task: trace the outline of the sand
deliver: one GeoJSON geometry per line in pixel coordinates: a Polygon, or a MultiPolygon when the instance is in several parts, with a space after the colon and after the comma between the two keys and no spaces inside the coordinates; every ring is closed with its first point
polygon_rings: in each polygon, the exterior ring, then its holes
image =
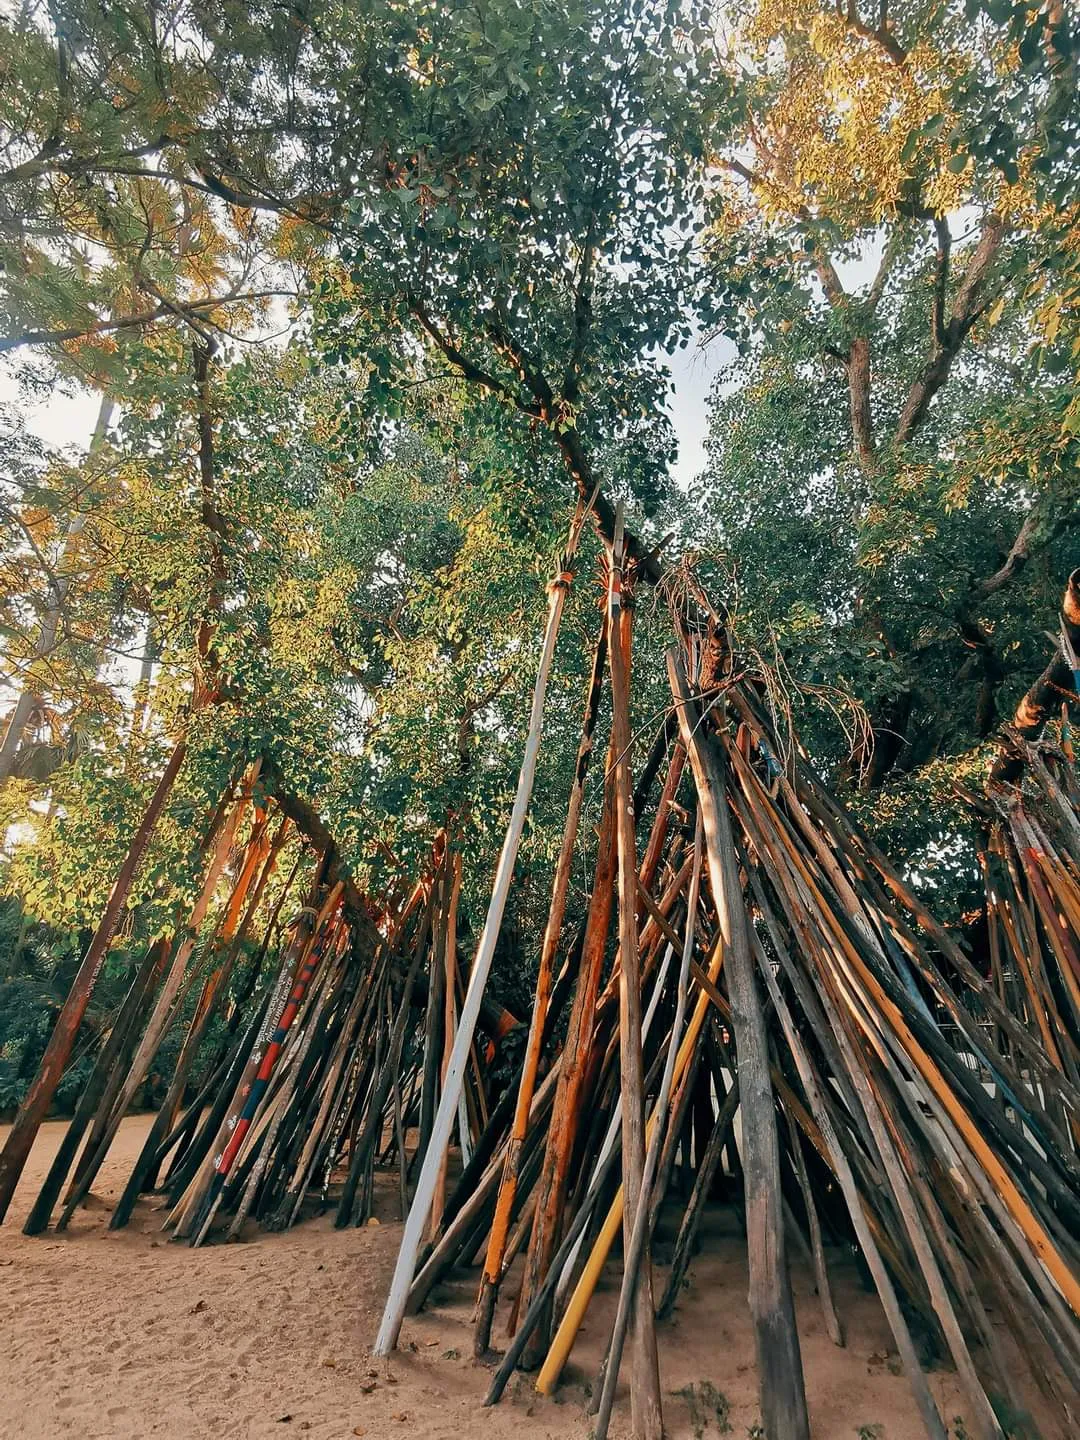
{"type": "MultiPolygon", "coordinates": [[[[44,1126],[0,1240],[0,1436],[130,1440],[148,1436],[328,1440],[407,1436],[428,1440],[553,1440],[590,1435],[585,1390],[596,1370],[617,1295],[618,1269],[610,1265],[602,1297],[591,1310],[556,1400],[536,1397],[528,1377],[516,1376],[499,1407],[481,1408],[490,1372],[472,1362],[470,1317],[476,1281],[468,1275],[436,1292],[426,1313],[405,1322],[400,1349],[388,1365],[369,1356],[400,1235],[392,1183],[377,1195],[378,1226],[335,1232],[328,1214],[279,1235],[254,1231],[240,1244],[190,1248],[167,1241],[153,1200],[143,1201],[131,1226],[113,1235],[106,1230],[108,1214],[151,1122],[139,1115],[125,1120],[88,1208],[78,1212],[66,1234],[26,1239],[18,1229],[64,1131],[62,1122],[44,1126]]],[[[732,1212],[718,1205],[706,1221],[705,1241],[673,1320],[659,1329],[668,1440],[728,1434],[746,1440],[759,1420],[745,1260],[732,1212]],[[719,1419],[708,1385],[723,1397],[719,1419]]],[[[809,1270],[796,1263],[793,1273],[814,1440],[921,1440],[924,1434],[876,1298],[861,1289],[853,1262],[837,1258],[836,1301],[849,1344],[838,1350],[825,1333],[809,1270]]],[[[954,1374],[935,1370],[930,1384],[948,1421],[965,1409],[954,1374]]],[[[624,1438],[629,1432],[625,1370],[611,1436],[624,1438]]]]}

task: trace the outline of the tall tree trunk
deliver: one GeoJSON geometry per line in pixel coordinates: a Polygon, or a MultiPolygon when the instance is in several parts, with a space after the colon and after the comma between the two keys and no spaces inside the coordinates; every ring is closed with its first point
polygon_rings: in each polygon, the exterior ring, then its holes
{"type": "MultiPolygon", "coordinates": [[[[80,511],[70,520],[55,578],[50,584],[50,596],[45,608],[31,663],[27,671],[23,687],[10,714],[0,747],[0,786],[8,779],[13,772],[19,747],[32,714],[42,703],[42,687],[40,683],[40,666],[54,651],[72,578],[71,567],[78,540],[85,526],[86,514],[80,511]]],[[[91,457],[101,448],[114,408],[111,399],[103,397],[89,449],[91,457]]]]}

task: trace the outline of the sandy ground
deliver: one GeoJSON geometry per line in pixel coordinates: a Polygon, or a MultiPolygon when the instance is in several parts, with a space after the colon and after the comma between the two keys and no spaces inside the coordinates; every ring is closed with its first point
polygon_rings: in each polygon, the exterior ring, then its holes
{"type": "MultiPolygon", "coordinates": [[[[498,1408],[481,1408],[489,1373],[472,1362],[470,1318],[476,1283],[469,1275],[436,1292],[427,1312],[404,1323],[401,1348],[388,1366],[369,1357],[400,1234],[392,1185],[379,1197],[379,1226],[335,1232],[327,1215],[282,1234],[253,1233],[244,1243],[191,1250],[160,1234],[161,1213],[147,1200],[128,1229],[111,1235],[104,1226],[150,1121],[137,1115],[124,1121],[89,1208],[78,1213],[67,1233],[28,1239],[18,1229],[64,1131],[62,1122],[44,1126],[0,1239],[0,1436],[7,1437],[216,1437],[324,1440],[409,1436],[429,1440],[549,1440],[590,1435],[585,1389],[595,1374],[617,1297],[618,1269],[609,1265],[604,1290],[591,1310],[556,1400],[537,1397],[527,1376],[516,1376],[498,1408]]],[[[759,1420],[745,1262],[731,1212],[717,1206],[674,1319],[659,1330],[668,1440],[699,1440],[724,1433],[746,1440],[759,1420]],[[711,1384],[723,1399],[702,1403],[711,1384]]],[[[905,1378],[896,1374],[890,1337],[876,1298],[860,1289],[852,1263],[836,1265],[836,1300],[849,1345],[837,1350],[825,1334],[809,1272],[796,1264],[794,1281],[814,1440],[921,1440],[923,1434],[905,1378]]],[[[964,1409],[954,1374],[938,1371],[929,1377],[943,1414],[951,1423],[964,1409]]],[[[624,1383],[610,1434],[618,1440],[630,1432],[624,1383]]]]}

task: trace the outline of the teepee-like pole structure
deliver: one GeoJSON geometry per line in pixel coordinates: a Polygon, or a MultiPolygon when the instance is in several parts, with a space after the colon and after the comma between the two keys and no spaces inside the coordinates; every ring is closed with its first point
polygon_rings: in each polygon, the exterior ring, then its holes
{"type": "MultiPolygon", "coordinates": [[[[517,1252],[524,1254],[520,1293],[508,1316],[512,1339],[487,1395],[495,1403],[515,1366],[538,1367],[537,1390],[553,1391],[622,1230],[625,1271],[599,1394],[598,1435],[606,1433],[632,1303],[646,1291],[650,1234],[665,1206],[683,1205],[659,1316],[667,1314],[687,1280],[692,1240],[717,1175],[741,1176],[765,1429],[782,1440],[809,1435],[786,1248],[794,1241],[813,1269],[829,1334],[842,1344],[821,1230],[850,1235],[865,1257],[929,1436],[943,1440],[948,1432],[923,1370],[913,1329],[954,1364],[967,1396],[967,1426],[981,1440],[1003,1440],[992,1395],[1019,1406],[1014,1369],[997,1331],[1003,1318],[1037,1383],[1069,1427],[1080,1373],[1080,1286],[1075,1239],[1080,1212],[1076,1030],[1080,908],[1076,779],[1067,755],[1054,762],[1027,747],[1039,801],[999,797],[989,855],[997,961],[985,975],[820,782],[792,735],[779,731],[768,705],[768,675],[740,669],[724,622],[692,583],[693,610],[676,607],[678,644],[668,661],[678,741],[642,865],[631,867],[633,814],[615,778],[628,753],[621,654],[612,667],[613,723],[594,881],[583,931],[567,951],[574,989],[568,1029],[540,1085],[545,1045],[541,1027],[529,1108],[493,1114],[485,1170],[466,1174],[407,1303],[420,1306],[435,1280],[487,1249],[476,1332],[484,1353],[517,1252]],[[637,990],[640,1072],[625,1058],[627,973],[637,990]],[[693,1152],[696,1183],[682,1202],[671,1188],[676,1154],[693,1152]],[[630,883],[640,924],[637,976],[624,925],[630,883]],[[621,1103],[628,1081],[649,1118],[638,1137],[621,1103]],[[611,921],[617,910],[621,925],[610,978],[603,982],[611,921]],[[740,1117],[737,1165],[720,1165],[740,1117]]],[[[634,1435],[650,1434],[655,1416],[632,1404],[634,1435]]]]}

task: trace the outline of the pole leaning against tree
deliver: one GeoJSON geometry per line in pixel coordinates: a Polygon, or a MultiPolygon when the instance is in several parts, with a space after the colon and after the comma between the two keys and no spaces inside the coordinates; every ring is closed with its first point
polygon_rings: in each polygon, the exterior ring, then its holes
{"type": "Polygon", "coordinates": [[[533,1014],[500,1188],[486,1256],[477,1308],[474,1351],[479,1358],[488,1348],[510,1223],[518,1188],[527,1129],[546,1027],[555,963],[562,931],[572,863],[575,852],[586,779],[593,748],[595,727],[599,711],[607,649],[607,617],[601,622],[588,689],[585,714],[562,841],[552,889],[552,899],[543,939],[533,1014]]]}
{"type": "Polygon", "coordinates": [[[772,1440],[809,1440],[809,1425],[798,1335],[786,1258],[780,1187],[779,1151],[765,1023],[757,991],[723,773],[702,723],[700,710],[690,693],[681,653],[675,648],[668,653],[668,671],[683,741],[690,759],[704,824],[708,872],[723,939],[738,1066],[745,1152],[744,1175],[750,1275],[750,1306],[754,1321],[764,1428],[772,1440]]]}
{"type": "Polygon", "coordinates": [[[531,796],[542,730],[545,697],[567,590],[573,575],[562,566],[548,588],[548,614],[539,667],[533,693],[527,740],[514,804],[499,860],[490,904],[481,935],[428,1148],[402,1238],[389,1294],[374,1346],[375,1355],[388,1356],[396,1346],[444,1154],[457,1112],[457,1102],[503,917],[531,796]]]}
{"type": "Polygon", "coordinates": [[[632,1432],[636,1440],[661,1440],[663,1428],[651,1269],[647,1239],[641,1257],[632,1257],[634,1223],[640,1202],[647,1204],[644,1077],[641,1038],[641,971],[637,922],[637,866],[630,768],[632,736],[630,717],[630,663],[632,614],[623,540],[624,519],[621,501],[616,514],[616,532],[610,555],[608,610],[610,634],[609,659],[612,695],[612,728],[618,860],[619,938],[619,1024],[624,1193],[624,1243],[628,1265],[640,1263],[640,1272],[627,1300],[632,1311],[634,1352],[631,1374],[632,1432]]]}

